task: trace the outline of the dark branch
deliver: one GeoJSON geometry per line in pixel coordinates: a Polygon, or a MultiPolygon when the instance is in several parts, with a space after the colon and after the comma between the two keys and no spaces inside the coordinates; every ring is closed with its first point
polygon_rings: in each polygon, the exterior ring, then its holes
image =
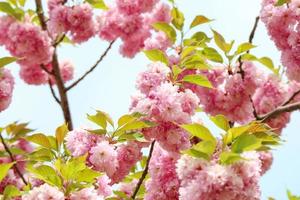
{"type": "Polygon", "coordinates": [[[109,46],[107,48],[104,52],[92,67],[84,74],[73,83],[65,89],[67,90],[65,91],[68,91],[74,87],[78,84],[88,75],[93,71],[104,58],[107,54],[111,48],[115,41],[115,40],[111,42],[110,42],[109,46]]]}
{"type": "Polygon", "coordinates": [[[250,94],[249,97],[249,98],[253,108],[253,114],[256,119],[259,119],[259,116],[257,112],[252,98],[250,94]]]}
{"type": "MultiPolygon", "coordinates": [[[[73,128],[72,120],[70,110],[68,99],[65,86],[61,76],[58,59],[57,56],[56,47],[54,44],[54,52],[52,58],[52,64],[53,70],[52,70],[56,83],[60,97],[60,105],[64,116],[65,122],[68,126],[69,130],[72,130],[73,128]]],[[[41,0],[35,0],[36,7],[36,11],[42,28],[42,30],[47,31],[47,26],[44,14],[42,2],[41,0]]]]}
{"type": "Polygon", "coordinates": [[[292,102],[297,95],[300,94],[300,89],[294,93],[282,106],[288,105],[288,104],[292,102]]]}
{"type": "Polygon", "coordinates": [[[287,112],[291,112],[297,110],[299,110],[300,108],[300,102],[295,102],[297,103],[288,104],[290,105],[281,106],[274,110],[269,113],[266,114],[258,118],[263,120],[261,121],[264,122],[265,122],[278,116],[283,113],[287,112]]]}
{"type": "Polygon", "coordinates": [[[48,80],[48,84],[52,95],[56,102],[60,105],[61,105],[61,103],[58,97],[57,97],[55,92],[53,88],[50,80],[48,80]]]}
{"type": "Polygon", "coordinates": [[[17,161],[14,159],[13,155],[8,146],[5,142],[4,137],[3,139],[1,132],[0,134],[1,142],[3,145],[5,150],[9,155],[10,158],[12,162],[15,162],[13,166],[16,172],[22,180],[25,185],[28,185],[28,183],[25,179],[23,175],[19,169],[17,165],[17,161]]]}
{"type": "Polygon", "coordinates": [[[132,193],[131,199],[135,199],[138,192],[142,184],[148,173],[149,165],[151,159],[155,144],[155,139],[151,144],[151,145],[147,161],[146,165],[141,177],[138,182],[135,189],[133,195],[132,193]]]}
{"type": "Polygon", "coordinates": [[[255,22],[252,30],[250,34],[249,38],[248,42],[249,40],[249,43],[252,43],[257,29],[259,20],[260,18],[258,15],[255,19],[255,22]]]}

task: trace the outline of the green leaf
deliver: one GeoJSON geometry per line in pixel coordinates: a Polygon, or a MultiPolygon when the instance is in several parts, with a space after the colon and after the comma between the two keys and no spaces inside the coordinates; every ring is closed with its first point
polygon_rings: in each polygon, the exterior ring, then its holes
{"type": "Polygon", "coordinates": [[[207,47],[203,49],[202,54],[208,59],[215,62],[222,63],[223,63],[223,59],[221,55],[218,52],[218,51],[213,48],[209,47],[207,47]]]}
{"type": "Polygon", "coordinates": [[[277,6],[281,6],[289,2],[288,0],[277,0],[276,4],[274,5],[277,6]]]}
{"type": "Polygon", "coordinates": [[[68,131],[68,126],[65,124],[62,125],[56,129],[56,140],[59,147],[63,142],[65,137],[69,130],[68,131]]]}
{"type": "Polygon", "coordinates": [[[180,153],[186,154],[192,157],[206,159],[204,160],[208,160],[210,159],[208,155],[206,153],[199,151],[196,150],[192,148],[191,149],[185,150],[180,153]]]}
{"type": "Polygon", "coordinates": [[[59,176],[58,176],[56,171],[51,167],[47,165],[43,165],[36,167],[31,166],[33,165],[28,165],[26,169],[30,172],[37,178],[44,181],[45,182],[49,184],[54,185],[60,188],[62,185],[62,181],[59,176]]]}
{"type": "Polygon", "coordinates": [[[300,200],[300,196],[296,196],[291,193],[291,191],[287,190],[287,195],[289,200],[300,200]]]}
{"type": "Polygon", "coordinates": [[[4,196],[4,200],[13,198],[14,197],[22,196],[21,195],[21,193],[17,187],[13,185],[7,185],[4,190],[3,194],[4,196]]]}
{"type": "Polygon", "coordinates": [[[32,142],[39,145],[49,149],[53,148],[52,147],[52,146],[50,142],[48,137],[45,135],[41,133],[36,133],[38,134],[34,134],[26,137],[26,141],[27,140],[30,142],[32,142]]]}
{"type": "Polygon", "coordinates": [[[229,43],[226,43],[226,42],[223,36],[216,31],[214,30],[212,30],[214,35],[214,40],[217,46],[226,53],[228,53],[231,49],[233,45],[233,42],[229,43]]]}
{"type": "Polygon", "coordinates": [[[85,169],[76,173],[74,178],[77,182],[80,182],[93,183],[97,180],[95,179],[101,175],[99,172],[98,172],[88,168],[85,169]]]}
{"type": "Polygon", "coordinates": [[[192,148],[196,150],[204,153],[208,155],[209,157],[210,158],[215,151],[216,147],[216,142],[208,140],[207,141],[203,141],[198,143],[192,147],[192,148]]]}
{"type": "Polygon", "coordinates": [[[172,19],[172,23],[178,30],[182,30],[183,26],[184,26],[184,22],[185,20],[184,15],[178,8],[174,7],[171,12],[172,19]]]}
{"type": "Polygon", "coordinates": [[[244,160],[240,155],[240,154],[235,153],[231,152],[222,152],[220,155],[220,163],[224,165],[229,165],[239,161],[244,160]]]}
{"type": "Polygon", "coordinates": [[[166,23],[162,22],[158,22],[153,24],[152,23],[153,28],[157,30],[158,31],[163,31],[165,33],[172,43],[175,43],[177,35],[176,36],[176,32],[173,27],[166,23]]]}
{"type": "Polygon", "coordinates": [[[22,18],[24,13],[21,13],[23,12],[19,9],[15,9],[7,2],[0,2],[0,11],[5,13],[9,15],[14,17],[15,18],[19,20],[22,18]]]}
{"type": "Polygon", "coordinates": [[[183,70],[184,69],[182,69],[176,65],[172,66],[172,72],[175,80],[176,80],[178,76],[183,70]]]}
{"type": "Polygon", "coordinates": [[[199,25],[213,21],[213,20],[210,19],[202,15],[197,15],[199,16],[196,16],[190,26],[190,28],[192,28],[199,25]]]}
{"type": "Polygon", "coordinates": [[[127,200],[131,199],[125,194],[127,193],[120,191],[119,191],[113,191],[113,193],[122,199],[127,200]]]}
{"type": "Polygon", "coordinates": [[[108,8],[103,0],[85,0],[95,8],[104,10],[108,10],[108,8]]]}
{"type": "Polygon", "coordinates": [[[250,43],[246,42],[247,43],[243,43],[239,45],[237,51],[236,49],[235,55],[238,55],[245,52],[249,51],[251,49],[255,48],[256,46],[250,43]]]}
{"type": "Polygon", "coordinates": [[[217,116],[212,116],[210,117],[211,121],[213,121],[215,125],[216,125],[220,128],[226,131],[228,131],[230,129],[229,120],[223,115],[215,115],[217,116]]]}
{"type": "Polygon", "coordinates": [[[216,142],[216,139],[206,127],[200,124],[195,123],[193,124],[187,124],[179,126],[188,132],[193,136],[195,136],[201,139],[206,141],[207,140],[216,142]]]}
{"type": "Polygon", "coordinates": [[[278,76],[279,76],[279,69],[281,68],[276,68],[274,65],[273,61],[270,58],[266,57],[258,58],[255,56],[251,54],[245,54],[242,56],[242,60],[251,61],[256,61],[262,64],[272,71],[272,72],[278,76]]]}
{"type": "Polygon", "coordinates": [[[111,118],[107,113],[97,110],[97,113],[94,115],[87,115],[87,118],[91,121],[98,125],[104,129],[108,128],[107,127],[107,123],[108,123],[112,126],[114,126],[113,122],[111,118]]]}
{"type": "Polygon", "coordinates": [[[143,51],[148,58],[149,59],[152,61],[156,61],[154,62],[158,61],[163,63],[167,65],[168,65],[168,59],[164,53],[161,50],[155,49],[151,50],[147,50],[143,51]]]}
{"type": "Polygon", "coordinates": [[[13,57],[3,57],[1,58],[0,59],[0,68],[1,68],[16,61],[17,60],[19,60],[17,58],[13,57]]]}
{"type": "Polygon", "coordinates": [[[212,84],[211,83],[207,78],[206,76],[202,75],[198,74],[200,75],[188,75],[183,78],[183,81],[186,82],[198,85],[203,87],[212,88],[213,88],[212,84]]]}
{"type": "Polygon", "coordinates": [[[240,136],[236,139],[237,140],[233,142],[232,147],[232,151],[236,153],[241,153],[245,151],[250,151],[258,149],[262,146],[261,141],[253,135],[244,134],[240,136]]]}
{"type": "Polygon", "coordinates": [[[4,180],[3,179],[7,174],[9,170],[14,164],[14,162],[10,163],[4,163],[0,164],[0,181],[4,180]]]}

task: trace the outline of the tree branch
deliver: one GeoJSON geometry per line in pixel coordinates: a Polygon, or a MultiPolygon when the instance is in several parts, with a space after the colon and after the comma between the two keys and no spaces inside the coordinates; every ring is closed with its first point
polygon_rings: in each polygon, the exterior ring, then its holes
{"type": "Polygon", "coordinates": [[[297,103],[288,104],[290,105],[281,106],[270,112],[258,118],[263,120],[261,121],[264,122],[265,122],[276,117],[281,114],[287,112],[291,112],[297,110],[299,110],[300,108],[300,102],[295,102],[297,103]]]}
{"type": "Polygon", "coordinates": [[[132,193],[131,199],[135,199],[138,192],[142,184],[148,173],[149,165],[151,159],[155,144],[155,139],[151,144],[151,145],[147,161],[146,165],[141,177],[140,178],[137,184],[133,194],[132,193]]]}
{"type": "Polygon", "coordinates": [[[61,105],[61,103],[58,97],[57,97],[55,92],[53,88],[50,80],[48,80],[48,84],[52,95],[56,102],[60,105],[61,105]]]}
{"type": "Polygon", "coordinates": [[[113,40],[106,49],[100,57],[92,67],[84,74],[73,83],[65,89],[67,90],[65,91],[68,91],[74,87],[78,84],[88,75],[93,71],[104,58],[107,54],[111,48],[115,41],[116,40],[113,40]]]}
{"type": "Polygon", "coordinates": [[[20,177],[25,185],[28,185],[28,183],[25,179],[23,175],[19,169],[17,165],[17,161],[14,159],[13,155],[8,146],[5,142],[5,141],[1,133],[0,134],[1,142],[3,145],[5,150],[9,155],[10,158],[12,162],[15,162],[13,166],[16,172],[20,177]]]}
{"type": "MultiPolygon", "coordinates": [[[[260,18],[258,15],[255,19],[255,22],[251,32],[249,36],[249,38],[248,42],[251,43],[252,43],[257,29],[259,20],[260,18]]],[[[248,52],[249,54],[249,51],[248,52]]]]}
{"type": "MultiPolygon", "coordinates": [[[[68,98],[66,92],[65,86],[61,76],[56,50],[56,46],[54,44],[54,51],[52,59],[53,74],[56,82],[60,97],[60,104],[64,117],[65,121],[68,125],[69,130],[72,130],[73,128],[72,120],[69,105],[68,98]]],[[[36,11],[42,28],[45,31],[47,31],[47,27],[46,23],[43,9],[42,2],[41,0],[35,0],[36,7],[36,11]]]]}
{"type": "Polygon", "coordinates": [[[297,95],[300,94],[300,89],[294,93],[282,106],[288,105],[288,104],[292,102],[297,95]]]}

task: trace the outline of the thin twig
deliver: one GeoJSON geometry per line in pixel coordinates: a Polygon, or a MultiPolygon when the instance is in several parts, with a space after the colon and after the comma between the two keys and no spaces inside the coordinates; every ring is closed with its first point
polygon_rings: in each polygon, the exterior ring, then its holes
{"type": "Polygon", "coordinates": [[[115,41],[116,40],[113,40],[106,49],[100,57],[92,67],[84,74],[73,83],[65,89],[67,90],[65,91],[68,91],[74,87],[79,83],[89,74],[93,71],[104,58],[107,54],[111,48],[115,41]]]}
{"type": "Polygon", "coordinates": [[[17,161],[14,159],[13,155],[8,146],[5,142],[4,137],[3,139],[1,132],[0,134],[1,142],[3,145],[5,150],[9,155],[10,158],[13,163],[14,161],[14,165],[13,166],[16,172],[20,177],[25,185],[28,185],[28,183],[25,179],[23,175],[19,169],[17,165],[17,161]]]}
{"type": "Polygon", "coordinates": [[[148,173],[149,165],[151,159],[155,144],[155,139],[151,144],[151,145],[147,161],[146,165],[141,177],[140,178],[137,184],[133,194],[132,193],[131,199],[135,199],[138,192],[142,184],[148,173]]]}
{"type": "Polygon", "coordinates": [[[48,74],[50,75],[54,75],[54,73],[53,72],[48,70],[45,66],[46,65],[42,64],[40,66],[42,69],[43,70],[48,74]]]}
{"type": "Polygon", "coordinates": [[[257,112],[252,98],[250,94],[249,97],[249,98],[253,108],[253,114],[256,119],[259,119],[259,116],[257,112]]]}
{"type": "Polygon", "coordinates": [[[284,103],[283,103],[282,107],[283,106],[287,105],[292,102],[297,95],[300,94],[300,89],[297,91],[284,103]]]}
{"type": "MultiPolygon", "coordinates": [[[[255,19],[255,21],[253,27],[249,36],[248,42],[252,44],[254,38],[258,25],[259,19],[260,19],[258,15],[255,19]]],[[[245,73],[243,69],[242,68],[243,62],[241,58],[243,57],[239,56],[238,60],[239,64],[239,72],[241,75],[243,80],[245,76],[245,73]]],[[[249,50],[246,52],[248,53],[251,51],[249,50]]]]}
{"type": "Polygon", "coordinates": [[[48,80],[48,84],[52,95],[56,102],[60,105],[61,105],[61,103],[54,90],[50,80],[48,80]]]}
{"type": "MultiPolygon", "coordinates": [[[[252,30],[250,34],[249,38],[248,42],[249,40],[249,43],[252,43],[257,29],[259,20],[260,18],[258,15],[255,19],[255,22],[252,30]]],[[[250,51],[246,52],[249,53],[249,52],[250,51]]]]}

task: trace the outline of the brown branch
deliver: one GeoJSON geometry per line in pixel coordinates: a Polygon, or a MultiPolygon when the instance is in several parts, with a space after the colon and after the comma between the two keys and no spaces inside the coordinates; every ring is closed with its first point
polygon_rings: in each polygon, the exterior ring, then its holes
{"type": "Polygon", "coordinates": [[[52,95],[56,102],[60,105],[61,105],[61,103],[58,97],[57,97],[55,92],[53,88],[50,80],[48,80],[48,84],[52,95]]]}
{"type": "Polygon", "coordinates": [[[300,102],[295,102],[297,103],[288,104],[290,105],[281,106],[270,112],[258,118],[263,120],[261,121],[264,122],[265,122],[276,117],[281,114],[287,112],[291,112],[297,110],[299,110],[300,108],[300,102]]]}
{"type": "Polygon", "coordinates": [[[8,146],[5,142],[4,137],[3,139],[1,132],[0,134],[1,142],[3,145],[5,150],[9,155],[10,158],[12,162],[15,162],[13,166],[16,172],[22,180],[25,185],[28,185],[28,183],[25,179],[23,175],[19,169],[17,165],[17,161],[14,159],[13,155],[8,146]]]}
{"type": "MultiPolygon", "coordinates": [[[[255,19],[255,22],[249,37],[249,43],[252,43],[257,29],[259,20],[260,18],[258,15],[255,19]]],[[[249,53],[249,52],[250,51],[246,52],[249,53]]]]}
{"type": "Polygon", "coordinates": [[[259,119],[259,116],[257,112],[252,98],[250,94],[249,97],[249,98],[252,105],[253,110],[253,114],[256,119],[259,119]]]}
{"type": "MultiPolygon", "coordinates": [[[[58,59],[57,57],[56,46],[52,46],[54,47],[54,51],[52,59],[53,74],[56,82],[60,97],[60,104],[64,117],[65,121],[68,125],[69,130],[72,130],[73,128],[72,120],[69,105],[68,98],[66,92],[65,86],[61,76],[58,59]]],[[[42,28],[45,31],[47,31],[47,27],[46,23],[42,4],[41,0],[35,0],[36,7],[36,11],[42,28]]]]}
{"type": "Polygon", "coordinates": [[[116,40],[113,40],[106,49],[100,57],[96,62],[88,71],[75,81],[71,85],[66,88],[66,91],[68,91],[74,87],[78,84],[88,75],[93,71],[104,58],[107,54],[111,48],[115,41],[116,40]]]}
{"type": "Polygon", "coordinates": [[[151,145],[147,161],[146,165],[141,177],[140,178],[137,184],[133,194],[132,193],[131,199],[135,199],[138,192],[142,184],[148,173],[149,165],[151,159],[155,144],[155,139],[151,144],[151,145]]]}

